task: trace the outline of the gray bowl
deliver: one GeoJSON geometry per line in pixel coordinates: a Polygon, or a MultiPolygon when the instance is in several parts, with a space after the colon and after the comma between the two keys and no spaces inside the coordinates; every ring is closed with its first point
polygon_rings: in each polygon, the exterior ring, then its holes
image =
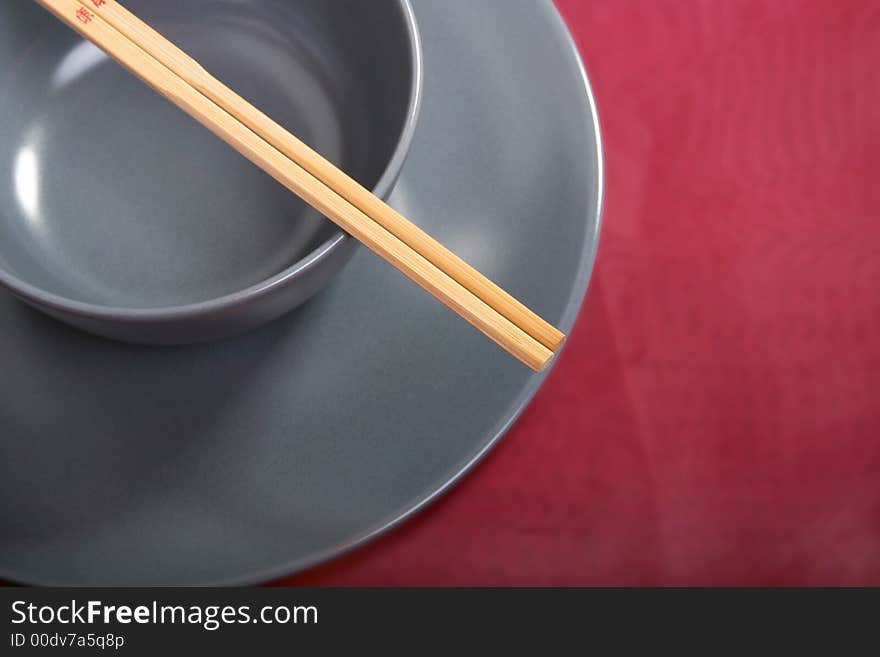
{"type": "MultiPolygon", "coordinates": [[[[226,337],[250,330],[298,306],[327,284],[352,256],[357,242],[239,155],[32,2],[0,3],[0,233],[0,283],[23,301],[73,326],[111,338],[151,344],[180,344],[226,337]]],[[[219,78],[383,198],[389,194],[401,170],[413,136],[421,94],[421,55],[417,27],[409,0],[295,0],[131,0],[125,5],[189,52],[219,78]]]]}

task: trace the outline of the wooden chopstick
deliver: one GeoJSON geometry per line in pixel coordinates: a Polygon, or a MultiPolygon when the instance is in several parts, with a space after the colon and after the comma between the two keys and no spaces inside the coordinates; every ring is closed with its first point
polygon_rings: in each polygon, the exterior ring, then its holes
{"type": "Polygon", "coordinates": [[[176,105],[282,184],[302,198],[464,318],[522,362],[536,371],[544,369],[553,356],[553,352],[492,308],[342,197],[284,155],[228,113],[188,84],[77,0],[35,0],[155,90],[176,105]]]}
{"type": "Polygon", "coordinates": [[[96,12],[120,32],[214,102],[374,220],[553,352],[557,351],[565,339],[564,334],[450,251],[338,168],[207,72],[198,62],[114,0],[78,0],[81,4],[96,12]]]}

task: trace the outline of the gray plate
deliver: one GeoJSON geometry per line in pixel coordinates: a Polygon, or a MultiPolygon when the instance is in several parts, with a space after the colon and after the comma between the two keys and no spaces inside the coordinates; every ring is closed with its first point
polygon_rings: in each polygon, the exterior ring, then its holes
{"type": "MultiPolygon", "coordinates": [[[[223,343],[181,348],[134,347],[101,340],[65,327],[0,294],[0,575],[21,581],[58,585],[250,584],[294,572],[349,550],[413,514],[456,482],[505,432],[543,382],[376,257],[362,250],[333,285],[292,315],[250,335],[223,343]]],[[[577,51],[549,0],[512,3],[506,0],[415,0],[425,51],[425,98],[415,144],[391,203],[547,318],[570,331],[588,284],[597,243],[603,177],[595,111],[577,51]]]]}

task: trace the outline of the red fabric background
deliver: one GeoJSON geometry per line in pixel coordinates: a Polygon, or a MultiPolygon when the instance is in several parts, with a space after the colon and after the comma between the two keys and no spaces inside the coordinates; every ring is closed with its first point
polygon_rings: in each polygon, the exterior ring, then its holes
{"type": "Polygon", "coordinates": [[[597,269],[587,303],[560,362],[536,400],[501,445],[459,488],[405,527],[336,562],[280,583],[300,585],[497,585],[880,584],[880,71],[880,4],[875,0],[730,1],[558,0],[585,56],[597,94],[605,134],[608,178],[604,230],[597,269]]]}

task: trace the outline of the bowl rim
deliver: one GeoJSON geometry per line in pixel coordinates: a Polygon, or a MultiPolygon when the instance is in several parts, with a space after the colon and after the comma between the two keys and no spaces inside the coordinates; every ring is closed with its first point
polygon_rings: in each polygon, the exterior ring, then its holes
{"type": "MultiPolygon", "coordinates": [[[[309,253],[282,271],[249,287],[214,298],[192,303],[152,308],[131,308],[98,304],[81,301],[45,290],[22,279],[0,267],[0,285],[26,302],[55,311],[91,320],[140,323],[159,323],[201,318],[241,306],[269,294],[306,275],[334,252],[356,240],[340,228],[336,227],[333,234],[309,253]]],[[[420,112],[423,92],[423,54],[419,27],[410,0],[394,0],[407,30],[407,45],[411,62],[410,93],[403,125],[394,150],[379,180],[371,191],[378,196],[383,197],[390,193],[400,174],[412,144],[420,112]]]]}

